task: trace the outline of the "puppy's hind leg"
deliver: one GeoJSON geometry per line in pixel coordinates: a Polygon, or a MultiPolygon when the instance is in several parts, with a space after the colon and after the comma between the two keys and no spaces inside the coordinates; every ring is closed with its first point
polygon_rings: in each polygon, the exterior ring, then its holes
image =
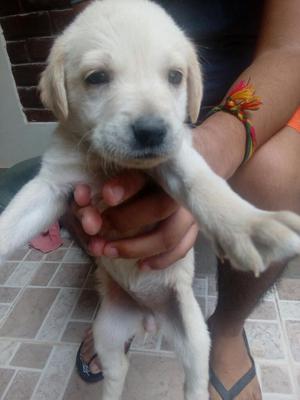
{"type": "Polygon", "coordinates": [[[135,302],[124,292],[120,290],[117,295],[112,297],[107,294],[103,299],[100,310],[94,323],[93,329],[95,348],[101,362],[104,378],[102,395],[101,400],[120,400],[122,393],[129,365],[128,359],[124,352],[124,343],[137,332],[142,323],[143,315],[135,302]]]}
{"type": "Polygon", "coordinates": [[[174,289],[174,295],[172,300],[172,304],[167,313],[165,324],[162,324],[162,328],[167,338],[173,342],[176,352],[183,366],[185,375],[184,392],[184,400],[208,400],[209,362],[210,340],[205,322],[199,306],[195,298],[191,287],[187,285],[182,285],[181,287],[174,289]]]}

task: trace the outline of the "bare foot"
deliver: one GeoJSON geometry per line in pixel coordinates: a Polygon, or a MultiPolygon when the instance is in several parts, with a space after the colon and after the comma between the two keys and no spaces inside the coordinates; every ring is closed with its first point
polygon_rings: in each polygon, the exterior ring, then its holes
{"type": "MultiPolygon", "coordinates": [[[[235,332],[229,332],[217,326],[216,322],[212,318],[207,322],[211,333],[212,345],[210,360],[210,363],[213,370],[226,389],[228,390],[237,383],[240,378],[249,371],[252,365],[245,343],[243,336],[243,331],[235,332]]],[[[245,388],[233,399],[238,400],[262,400],[262,396],[260,386],[256,375],[245,388]]],[[[210,384],[209,391],[211,400],[222,400],[222,399],[214,387],[210,384]]]]}

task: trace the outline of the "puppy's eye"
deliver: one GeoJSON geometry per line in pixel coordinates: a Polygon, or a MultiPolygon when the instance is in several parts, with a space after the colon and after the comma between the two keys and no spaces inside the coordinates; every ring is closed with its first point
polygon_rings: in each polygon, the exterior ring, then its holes
{"type": "Polygon", "coordinates": [[[111,79],[110,73],[109,72],[104,70],[99,70],[101,71],[96,71],[91,73],[85,77],[85,82],[90,85],[101,85],[109,83],[111,79]]]}
{"type": "Polygon", "coordinates": [[[170,84],[178,86],[182,81],[183,77],[183,75],[180,71],[176,70],[170,70],[168,74],[168,80],[170,84]]]}

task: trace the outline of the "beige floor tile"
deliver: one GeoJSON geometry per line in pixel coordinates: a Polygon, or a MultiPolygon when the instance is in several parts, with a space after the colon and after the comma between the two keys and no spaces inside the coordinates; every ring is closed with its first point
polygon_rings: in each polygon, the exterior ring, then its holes
{"type": "Polygon", "coordinates": [[[214,253],[211,249],[211,244],[202,234],[198,235],[196,244],[194,248],[195,250],[195,275],[200,276],[204,274],[215,274],[216,270],[216,258],[214,253]]]}
{"type": "Polygon", "coordinates": [[[130,355],[130,366],[128,375],[126,381],[122,400],[183,400],[183,372],[178,363],[174,358],[170,358],[159,356],[153,356],[145,354],[139,354],[138,353],[130,355]]]}
{"type": "Polygon", "coordinates": [[[34,393],[31,400],[56,400],[60,398],[63,394],[67,385],[68,381],[68,377],[73,369],[75,360],[76,350],[76,346],[68,345],[62,345],[58,346],[55,346],[50,356],[50,358],[34,393]]]}
{"type": "Polygon", "coordinates": [[[90,260],[86,253],[83,252],[80,248],[76,247],[73,247],[69,249],[65,255],[63,261],[64,263],[77,262],[75,263],[82,262],[86,263],[90,262],[90,260]]]}
{"type": "Polygon", "coordinates": [[[161,350],[164,351],[174,352],[174,348],[172,344],[169,342],[167,338],[163,336],[161,342],[161,350]]]}
{"type": "Polygon", "coordinates": [[[86,281],[84,285],[85,288],[88,289],[97,290],[97,284],[95,276],[96,275],[92,272],[90,272],[86,281]]]}
{"type": "Polygon", "coordinates": [[[29,283],[36,272],[40,264],[39,262],[31,262],[33,261],[27,262],[25,261],[21,263],[20,262],[17,268],[15,270],[7,280],[6,285],[18,287],[23,287],[29,283]]]}
{"type": "Polygon", "coordinates": [[[217,297],[215,296],[208,296],[206,302],[207,300],[207,304],[206,309],[207,307],[206,314],[206,318],[209,318],[213,313],[216,307],[217,301],[217,297]]]}
{"type": "Polygon", "coordinates": [[[30,285],[37,286],[47,286],[49,282],[52,278],[56,271],[59,265],[59,263],[51,262],[42,262],[39,266],[32,279],[30,283],[30,285]]]}
{"type": "Polygon", "coordinates": [[[288,366],[286,364],[281,366],[275,365],[268,365],[260,364],[260,372],[263,392],[268,393],[275,393],[292,394],[292,386],[288,370],[288,366]]]}
{"type": "Polygon", "coordinates": [[[24,260],[27,261],[41,261],[45,255],[44,253],[38,250],[32,249],[31,249],[26,256],[24,260]]]}
{"type": "Polygon", "coordinates": [[[286,319],[295,320],[300,320],[300,302],[298,301],[279,301],[280,313],[283,319],[288,320],[286,319]]]}
{"type": "Polygon", "coordinates": [[[80,291],[79,289],[71,288],[61,288],[55,302],[52,307],[45,320],[37,335],[37,339],[45,341],[58,341],[63,332],[65,325],[78,298],[80,291]]]}
{"type": "Polygon", "coordinates": [[[0,287],[0,303],[12,303],[15,299],[18,294],[19,294],[20,290],[20,288],[8,287],[0,287]]]}
{"type": "Polygon", "coordinates": [[[300,394],[300,366],[294,369],[296,378],[297,390],[298,388],[299,396],[300,394]]]}
{"type": "Polygon", "coordinates": [[[300,322],[298,321],[286,321],[286,327],[290,348],[291,352],[295,361],[300,363],[300,322]]]}
{"type": "Polygon", "coordinates": [[[63,259],[65,255],[68,250],[65,248],[60,248],[58,249],[53,251],[47,254],[45,258],[45,261],[57,262],[61,262],[63,259]]]}
{"type": "Polygon", "coordinates": [[[41,372],[29,371],[18,371],[16,375],[11,383],[9,388],[4,397],[3,400],[26,400],[30,399],[39,378],[41,372]]]}
{"type": "Polygon", "coordinates": [[[90,264],[82,263],[63,263],[48,286],[55,287],[73,287],[78,288],[82,287],[90,269],[90,264]]]}
{"type": "Polygon", "coordinates": [[[97,291],[93,290],[83,290],[81,294],[74,310],[71,317],[72,319],[91,320],[93,317],[99,302],[99,295],[97,291]]]}
{"type": "Polygon", "coordinates": [[[271,393],[273,394],[264,394],[263,392],[263,400],[299,400],[299,397],[297,395],[293,395],[277,394],[271,393]]]}
{"type": "Polygon", "coordinates": [[[196,299],[201,309],[202,315],[203,313],[204,318],[206,318],[206,312],[207,314],[206,305],[206,297],[196,297],[196,299]]]}
{"type": "Polygon", "coordinates": [[[208,275],[208,295],[211,296],[217,296],[217,287],[216,276],[212,274],[208,275]]]}
{"type": "Polygon", "coordinates": [[[82,322],[72,321],[68,323],[64,332],[61,339],[62,342],[77,343],[81,343],[84,337],[84,334],[88,328],[89,329],[92,325],[88,322],[82,322]]]}
{"type": "Polygon", "coordinates": [[[38,288],[29,288],[26,289],[9,315],[0,330],[0,336],[34,338],[44,319],[55,299],[59,289],[50,289],[46,288],[42,289],[38,288]]]}
{"type": "Polygon", "coordinates": [[[195,278],[193,282],[193,287],[194,295],[197,296],[206,296],[207,292],[207,279],[199,278],[195,278]]]}
{"type": "Polygon", "coordinates": [[[87,384],[79,377],[75,369],[72,374],[64,395],[63,400],[101,400],[101,389],[102,383],[87,384]]]}
{"type": "Polygon", "coordinates": [[[160,348],[160,344],[162,339],[160,331],[156,333],[152,334],[149,333],[141,334],[140,333],[136,335],[131,345],[131,349],[140,350],[147,351],[145,350],[158,351],[160,348]]]}
{"type": "Polygon", "coordinates": [[[15,371],[11,369],[0,368],[0,397],[2,396],[6,389],[13,376],[15,371]]]}
{"type": "Polygon", "coordinates": [[[283,348],[282,337],[278,323],[269,322],[255,321],[247,321],[245,326],[246,328],[247,336],[251,349],[252,353],[254,357],[263,358],[270,360],[284,359],[285,357],[283,348]]]}
{"type": "Polygon", "coordinates": [[[0,284],[2,284],[3,285],[14,271],[18,265],[18,262],[7,262],[1,265],[0,266],[0,284]]]}
{"type": "Polygon", "coordinates": [[[249,319],[268,320],[276,320],[277,318],[277,312],[275,304],[275,302],[269,301],[262,301],[254,310],[249,317],[249,319]]]}
{"type": "Polygon", "coordinates": [[[283,275],[284,277],[293,278],[300,278],[300,267],[299,269],[300,263],[300,259],[298,256],[298,258],[291,261],[285,269],[283,275]]]}
{"type": "Polygon", "coordinates": [[[9,362],[12,357],[15,353],[19,344],[18,342],[7,340],[0,340],[0,366],[6,366],[9,362]]]}
{"type": "Polygon", "coordinates": [[[10,307],[10,305],[8,304],[0,304],[0,320],[1,322],[5,320],[4,319],[7,315],[9,311],[10,307]]]}
{"type": "Polygon", "coordinates": [[[300,279],[284,278],[279,282],[277,284],[277,289],[279,297],[282,300],[296,300],[300,301],[300,279]]]}
{"type": "Polygon", "coordinates": [[[8,260],[11,261],[20,261],[25,257],[29,250],[28,248],[20,248],[16,250],[15,251],[15,252],[8,257],[8,260]]]}
{"type": "Polygon", "coordinates": [[[10,363],[11,366],[19,367],[23,367],[37,369],[43,369],[47,361],[49,356],[52,349],[52,346],[44,344],[34,343],[22,343],[13,358],[10,363]]]}

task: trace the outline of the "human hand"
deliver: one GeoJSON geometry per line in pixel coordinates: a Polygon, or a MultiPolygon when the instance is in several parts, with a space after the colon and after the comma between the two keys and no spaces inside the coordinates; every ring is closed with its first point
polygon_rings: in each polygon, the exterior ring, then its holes
{"type": "Polygon", "coordinates": [[[141,269],[163,269],[182,258],[193,246],[198,233],[198,228],[193,217],[189,212],[179,205],[159,187],[150,184],[147,176],[137,171],[127,171],[108,181],[104,186],[101,194],[105,202],[109,207],[102,215],[92,206],[90,189],[85,185],[78,185],[74,192],[74,202],[72,206],[73,213],[80,222],[76,233],[84,244],[90,254],[94,256],[102,256],[138,259],[138,264],[141,269]],[[112,230],[121,233],[122,239],[112,241],[107,239],[112,230]],[[142,232],[131,238],[133,231],[142,232]],[[145,231],[150,225],[154,228],[145,231]]]}

